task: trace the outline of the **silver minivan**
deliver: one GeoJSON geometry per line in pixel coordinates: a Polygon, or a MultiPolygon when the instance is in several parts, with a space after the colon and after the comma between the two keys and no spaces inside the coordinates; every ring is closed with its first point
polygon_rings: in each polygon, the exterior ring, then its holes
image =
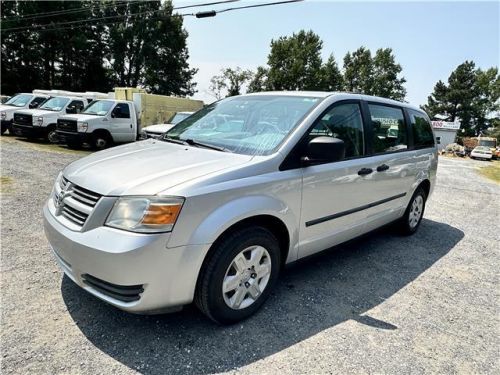
{"type": "Polygon", "coordinates": [[[211,319],[222,324],[234,323],[253,314],[269,296],[284,265],[392,223],[404,234],[413,234],[421,222],[426,202],[434,187],[438,160],[435,142],[428,116],[420,109],[401,102],[355,94],[315,92],[268,92],[227,98],[207,106],[181,122],[158,139],[151,139],[95,153],[70,164],[58,176],[51,195],[43,209],[45,231],[58,263],[66,275],[86,291],[116,307],[134,313],[160,313],[175,310],[193,301],[211,319]]]}

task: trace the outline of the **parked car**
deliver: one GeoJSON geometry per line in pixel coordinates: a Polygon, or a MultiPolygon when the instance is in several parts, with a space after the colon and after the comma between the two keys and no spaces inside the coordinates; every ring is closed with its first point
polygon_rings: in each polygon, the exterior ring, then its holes
{"type": "Polygon", "coordinates": [[[13,134],[12,128],[13,116],[15,112],[24,109],[32,109],[37,108],[47,100],[50,96],[43,94],[21,93],[12,97],[4,103],[0,105],[1,135],[2,135],[7,131],[9,131],[9,134],[13,134]]]}
{"type": "Polygon", "coordinates": [[[77,148],[83,143],[89,143],[96,149],[104,149],[114,143],[123,143],[135,141],[141,137],[141,128],[145,123],[145,117],[150,117],[153,110],[159,112],[166,108],[171,110],[177,108],[202,108],[203,102],[184,98],[178,98],[140,93],[136,93],[133,100],[106,99],[94,101],[80,114],[60,118],[57,125],[57,133],[61,142],[77,148]]]}
{"type": "Polygon", "coordinates": [[[168,123],[162,124],[151,125],[146,127],[143,127],[141,133],[141,139],[154,138],[158,138],[172,128],[181,121],[190,116],[194,112],[177,112],[174,116],[168,123]]]}
{"type": "Polygon", "coordinates": [[[43,103],[40,108],[14,112],[12,128],[15,135],[31,138],[44,138],[55,144],[58,140],[56,134],[56,126],[58,118],[69,113],[77,113],[82,110],[88,103],[88,99],[74,96],[54,96],[43,103]]]}
{"type": "Polygon", "coordinates": [[[493,156],[491,149],[487,146],[476,146],[472,151],[470,155],[472,159],[478,158],[479,159],[491,160],[493,156]]]}
{"type": "Polygon", "coordinates": [[[271,293],[283,266],[391,223],[405,234],[415,234],[421,222],[426,202],[434,188],[438,157],[429,117],[417,107],[387,99],[354,94],[311,92],[268,92],[231,97],[209,105],[183,121],[159,138],[145,140],[95,153],[70,164],[57,177],[53,191],[43,209],[45,232],[56,260],[66,275],[83,289],[113,306],[135,313],[157,313],[175,310],[193,301],[211,319],[222,324],[230,324],[248,317],[258,310],[271,293]],[[389,124],[398,123],[397,137],[388,135],[389,124]],[[222,122],[216,120],[225,117],[229,120],[222,122]]]}

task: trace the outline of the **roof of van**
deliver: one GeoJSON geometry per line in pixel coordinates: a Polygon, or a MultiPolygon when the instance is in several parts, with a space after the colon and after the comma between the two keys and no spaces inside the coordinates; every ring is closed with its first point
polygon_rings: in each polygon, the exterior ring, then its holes
{"type": "Polygon", "coordinates": [[[368,95],[346,92],[334,92],[312,91],[265,91],[267,92],[251,93],[246,95],[273,95],[292,96],[315,97],[320,98],[324,98],[332,96],[342,96],[347,99],[349,98],[368,101],[374,101],[387,104],[391,104],[422,111],[419,107],[412,105],[408,103],[398,101],[386,98],[368,95]]]}

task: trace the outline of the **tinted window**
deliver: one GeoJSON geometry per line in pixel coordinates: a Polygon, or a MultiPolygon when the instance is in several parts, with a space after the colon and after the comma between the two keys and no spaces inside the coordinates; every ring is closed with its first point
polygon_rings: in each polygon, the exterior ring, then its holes
{"type": "Polygon", "coordinates": [[[41,97],[35,97],[31,103],[29,104],[33,107],[31,108],[37,108],[41,104],[47,100],[47,98],[41,97]]]}
{"type": "Polygon", "coordinates": [[[412,133],[413,137],[414,147],[418,148],[421,147],[434,147],[434,139],[430,122],[425,115],[419,112],[413,110],[409,110],[411,125],[412,123],[412,133]]]}
{"type": "Polygon", "coordinates": [[[130,112],[129,107],[127,103],[118,103],[113,111],[115,118],[130,118],[130,112]]]}
{"type": "Polygon", "coordinates": [[[347,158],[360,156],[364,155],[363,124],[359,105],[355,103],[344,104],[336,105],[321,117],[309,134],[309,141],[318,136],[326,136],[343,140],[345,145],[345,157],[347,158]]]}
{"type": "Polygon", "coordinates": [[[374,153],[380,153],[397,151],[403,149],[407,149],[408,145],[407,139],[407,132],[402,109],[393,107],[373,104],[369,104],[370,111],[373,130],[373,143],[374,153]]]}
{"type": "Polygon", "coordinates": [[[84,104],[83,101],[74,100],[68,105],[67,109],[76,109],[76,111],[77,113],[82,112],[80,111],[84,108],[84,104]]]}

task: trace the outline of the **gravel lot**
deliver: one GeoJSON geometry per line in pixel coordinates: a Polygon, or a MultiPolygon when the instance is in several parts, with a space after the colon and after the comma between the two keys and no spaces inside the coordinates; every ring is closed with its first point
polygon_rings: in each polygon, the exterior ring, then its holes
{"type": "Polygon", "coordinates": [[[110,374],[142,373],[147,374],[200,374],[231,372],[246,374],[349,373],[451,373],[476,374],[499,373],[499,346],[500,320],[499,297],[500,185],[479,176],[476,169],[489,163],[479,161],[441,158],[436,189],[429,202],[422,226],[415,236],[402,238],[386,229],[303,262],[286,270],[274,295],[256,316],[236,326],[220,327],[213,324],[191,306],[179,313],[159,316],[137,316],[125,313],[106,305],[77,287],[61,273],[52,257],[42,229],[41,209],[59,170],[68,163],[86,154],[21,141],[11,137],[2,137],[1,268],[2,287],[1,292],[1,374],[8,374],[110,374]]]}

